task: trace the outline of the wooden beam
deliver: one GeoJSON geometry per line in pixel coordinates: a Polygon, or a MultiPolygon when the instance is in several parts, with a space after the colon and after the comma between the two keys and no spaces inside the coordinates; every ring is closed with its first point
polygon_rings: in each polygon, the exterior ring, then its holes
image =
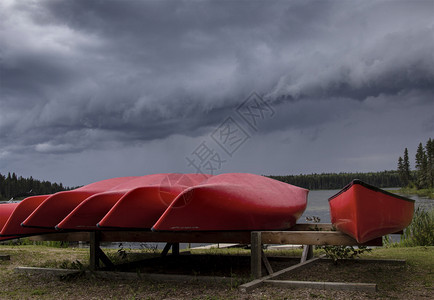
{"type": "MultiPolygon", "coordinates": [[[[96,231],[100,233],[100,242],[165,242],[178,243],[182,242],[189,243],[225,243],[246,244],[250,244],[250,231],[236,231],[184,232],[162,232],[140,231],[96,231]]],[[[60,232],[58,233],[54,233],[32,236],[28,238],[33,241],[90,241],[90,232],[60,232]]]]}
{"type": "Polygon", "coordinates": [[[169,251],[172,246],[172,243],[166,243],[166,244],[162,252],[161,253],[161,257],[165,257],[169,251]]]}
{"type": "Polygon", "coordinates": [[[99,236],[100,235],[96,232],[91,232],[90,235],[90,255],[89,266],[91,271],[95,271],[99,269],[99,254],[98,250],[100,245],[99,236]]]}
{"type": "Polygon", "coordinates": [[[365,283],[355,283],[333,282],[323,282],[301,281],[277,280],[266,280],[263,282],[269,285],[281,287],[296,288],[305,288],[329,290],[343,290],[354,291],[371,292],[375,292],[377,288],[377,284],[365,283]]]}
{"type": "Polygon", "coordinates": [[[256,279],[262,277],[262,247],[261,236],[261,232],[257,231],[255,231],[251,233],[251,273],[252,277],[256,279]]]}
{"type": "Polygon", "coordinates": [[[268,258],[267,257],[261,247],[261,255],[262,261],[265,266],[268,273],[268,274],[272,274],[274,273],[270,263],[269,262],[268,258]]]}
{"type": "MultiPolygon", "coordinates": [[[[237,231],[183,232],[162,232],[140,231],[97,231],[100,235],[100,242],[161,242],[178,243],[182,242],[189,243],[231,243],[250,244],[251,231],[237,231]]],[[[320,225],[322,229],[332,224],[297,224],[292,230],[286,231],[262,231],[262,244],[293,244],[316,245],[359,245],[354,239],[339,231],[322,231],[308,230],[298,231],[297,228],[306,229],[313,225],[320,225]]],[[[63,232],[61,233],[53,233],[30,237],[32,241],[90,241],[90,232],[63,232]]],[[[368,242],[362,245],[378,246],[382,245],[381,238],[368,242]]]]}
{"type": "Polygon", "coordinates": [[[179,250],[180,246],[179,243],[173,243],[172,246],[172,255],[176,255],[175,256],[179,255],[179,250]]]}
{"type": "Polygon", "coordinates": [[[140,231],[101,231],[101,241],[108,242],[118,242],[122,241],[131,242],[160,242],[181,243],[179,242],[188,243],[233,243],[250,244],[250,231],[225,231],[193,232],[162,232],[140,231]]]}
{"type": "Polygon", "coordinates": [[[243,292],[247,292],[256,288],[260,286],[265,280],[269,280],[284,274],[288,272],[307,265],[312,263],[320,259],[326,255],[322,255],[322,256],[308,260],[307,261],[284,269],[273,273],[273,274],[258,278],[252,281],[239,286],[239,289],[243,292]]]}
{"type": "Polygon", "coordinates": [[[313,258],[313,246],[311,245],[305,245],[304,244],[303,249],[301,260],[300,262],[304,262],[312,258],[313,258]]]}
{"type": "Polygon", "coordinates": [[[101,249],[99,246],[97,249],[98,257],[104,264],[105,266],[109,268],[113,268],[115,265],[113,263],[101,249]]]}

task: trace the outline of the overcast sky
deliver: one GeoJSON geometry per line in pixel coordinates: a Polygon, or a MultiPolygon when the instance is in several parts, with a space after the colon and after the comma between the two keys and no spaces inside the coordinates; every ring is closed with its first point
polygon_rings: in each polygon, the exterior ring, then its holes
{"type": "Polygon", "coordinates": [[[95,0],[51,1],[1,0],[0,5],[0,173],[15,172],[19,175],[58,182],[71,186],[86,184],[106,178],[168,172],[244,172],[281,175],[305,173],[395,170],[398,158],[407,146],[413,159],[418,143],[434,136],[434,1],[132,1],[99,1],[95,0]]]}

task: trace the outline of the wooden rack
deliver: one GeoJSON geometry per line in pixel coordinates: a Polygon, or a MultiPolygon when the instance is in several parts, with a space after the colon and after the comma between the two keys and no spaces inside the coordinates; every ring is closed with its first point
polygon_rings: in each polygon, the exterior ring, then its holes
{"type": "MultiPolygon", "coordinates": [[[[312,259],[312,245],[359,245],[354,239],[343,233],[338,231],[332,231],[332,224],[297,224],[289,230],[283,231],[227,231],[191,232],[163,232],[141,231],[104,231],[82,232],[69,232],[53,233],[36,236],[29,238],[34,241],[85,241],[90,243],[90,266],[91,270],[98,270],[100,267],[100,261],[107,266],[113,266],[113,264],[100,248],[100,242],[163,242],[167,243],[161,255],[166,255],[171,247],[173,255],[179,255],[179,243],[228,243],[251,244],[251,273],[254,278],[260,278],[262,273],[262,263],[266,266],[268,273],[272,272],[267,259],[262,250],[262,244],[286,244],[305,245],[301,261],[302,262],[312,259]]],[[[382,246],[382,241],[380,237],[363,245],[376,246],[382,246]]]]}

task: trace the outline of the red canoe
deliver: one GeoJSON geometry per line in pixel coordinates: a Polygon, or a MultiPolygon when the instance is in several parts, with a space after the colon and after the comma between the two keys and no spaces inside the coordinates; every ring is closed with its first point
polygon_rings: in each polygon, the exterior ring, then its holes
{"type": "Polygon", "coordinates": [[[186,189],[196,185],[211,177],[211,175],[197,174],[183,174],[173,173],[171,174],[165,174],[165,177],[159,185],[142,187],[132,190],[120,199],[98,224],[98,227],[103,228],[148,229],[150,229],[177,196],[186,189]]]}
{"type": "Polygon", "coordinates": [[[40,204],[50,196],[48,195],[39,195],[37,196],[32,196],[25,199],[18,203],[18,204],[3,227],[0,232],[0,236],[4,236],[29,235],[49,232],[51,231],[46,229],[32,228],[25,228],[20,225],[40,204]]]}
{"type": "Polygon", "coordinates": [[[130,181],[136,177],[122,177],[118,178],[109,179],[90,184],[71,191],[64,191],[53,194],[45,200],[20,224],[25,227],[53,229],[60,222],[78,205],[90,196],[103,192],[116,189],[120,185],[130,181]]]}
{"type": "Polygon", "coordinates": [[[97,230],[97,224],[123,195],[129,191],[127,190],[123,190],[121,191],[113,191],[95,194],[83,201],[70,212],[60,223],[54,227],[58,230],[97,230]]]}
{"type": "Polygon", "coordinates": [[[308,190],[265,177],[251,174],[237,173],[230,173],[213,176],[203,183],[186,190],[177,197],[155,224],[152,229],[158,231],[194,231],[247,230],[281,230],[291,228],[306,209],[308,190]]]}
{"type": "MultiPolygon", "coordinates": [[[[1,203],[0,206],[0,228],[4,228],[3,227],[15,209],[18,205],[18,203],[14,203],[1,203]]],[[[0,237],[0,241],[3,240],[9,239],[11,237],[0,237]]]]}
{"type": "Polygon", "coordinates": [[[199,174],[188,174],[168,173],[166,174],[157,174],[135,177],[118,185],[107,192],[95,194],[78,204],[60,223],[56,225],[56,229],[81,230],[94,230],[100,228],[122,228],[129,229],[133,228],[146,229],[150,229],[151,227],[177,195],[187,188],[200,182],[210,176],[199,174]]]}
{"type": "Polygon", "coordinates": [[[411,223],[414,210],[414,200],[390,193],[370,185],[359,180],[353,180],[350,184],[345,187],[337,194],[329,198],[330,211],[332,224],[339,230],[353,237],[359,243],[364,243],[371,240],[385,235],[394,233],[404,229],[411,223]]]}

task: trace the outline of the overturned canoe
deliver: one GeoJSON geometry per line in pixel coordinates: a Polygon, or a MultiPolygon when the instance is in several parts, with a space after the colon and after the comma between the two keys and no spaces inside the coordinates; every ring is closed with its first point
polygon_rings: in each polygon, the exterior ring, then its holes
{"type": "Polygon", "coordinates": [[[181,192],[187,188],[199,183],[209,177],[208,175],[194,174],[165,173],[143,176],[134,178],[119,185],[107,192],[95,194],[78,204],[60,223],[56,225],[56,229],[79,230],[90,230],[115,228],[122,229],[150,229],[156,221],[175,198],[181,192]]]}
{"type": "Polygon", "coordinates": [[[404,229],[411,223],[414,211],[414,200],[409,199],[383,190],[358,180],[354,180],[340,191],[340,192],[329,198],[329,204],[332,224],[339,230],[351,236],[360,243],[364,243],[378,237],[397,232],[404,229]]]}
{"type": "Polygon", "coordinates": [[[49,195],[39,195],[37,196],[33,196],[26,198],[17,204],[10,216],[0,230],[0,236],[21,236],[50,232],[50,230],[37,228],[25,228],[20,225],[39,205],[49,197],[49,195]]]}
{"type": "MultiPolygon", "coordinates": [[[[18,205],[18,203],[0,203],[0,228],[2,228],[9,218],[10,216],[18,205]]],[[[0,237],[0,241],[2,240],[9,239],[8,237],[0,237]]]]}
{"type": "Polygon", "coordinates": [[[291,228],[306,209],[308,190],[291,185],[259,175],[240,173],[229,173],[214,176],[202,183],[190,188],[179,194],[155,224],[152,230],[159,231],[210,231],[233,230],[279,230],[291,228]]]}
{"type": "Polygon", "coordinates": [[[61,230],[87,231],[120,229],[131,230],[153,230],[185,231],[198,230],[202,231],[237,230],[277,230],[291,228],[306,208],[308,191],[282,182],[258,175],[234,173],[215,176],[196,174],[184,174],[170,173],[149,175],[137,177],[128,177],[109,179],[84,186],[75,190],[59,192],[51,195],[29,197],[18,203],[4,205],[0,206],[0,236],[7,238],[49,233],[56,229],[61,230]]]}
{"type": "Polygon", "coordinates": [[[121,177],[117,178],[109,179],[90,184],[71,191],[63,191],[51,195],[40,204],[21,224],[21,226],[35,228],[54,229],[56,225],[60,222],[74,209],[83,201],[92,196],[99,193],[117,189],[121,185],[129,182],[136,177],[121,177]]]}
{"type": "Polygon", "coordinates": [[[58,230],[97,230],[97,224],[116,203],[120,198],[126,194],[129,190],[122,190],[120,191],[112,191],[100,193],[90,196],[79,204],[59,223],[54,227],[58,230]]]}

